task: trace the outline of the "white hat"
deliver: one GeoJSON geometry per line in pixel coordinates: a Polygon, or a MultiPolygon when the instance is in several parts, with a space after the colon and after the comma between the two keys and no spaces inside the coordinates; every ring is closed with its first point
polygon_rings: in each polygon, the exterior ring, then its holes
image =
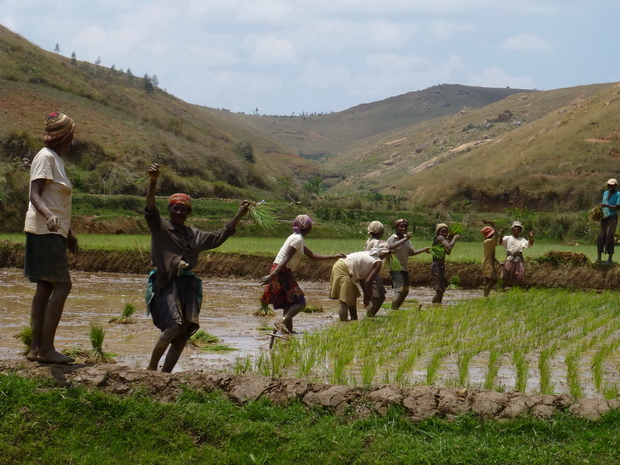
{"type": "Polygon", "coordinates": [[[607,181],[607,185],[617,185],[618,183],[616,179],[615,178],[611,178],[607,181]]]}
{"type": "Polygon", "coordinates": [[[521,227],[519,228],[523,229],[523,226],[521,222],[519,221],[514,221],[511,227],[511,229],[515,227],[521,227]]]}
{"type": "Polygon", "coordinates": [[[370,233],[378,233],[383,232],[384,228],[383,224],[379,221],[372,221],[369,225],[367,229],[369,234],[370,233]]]}

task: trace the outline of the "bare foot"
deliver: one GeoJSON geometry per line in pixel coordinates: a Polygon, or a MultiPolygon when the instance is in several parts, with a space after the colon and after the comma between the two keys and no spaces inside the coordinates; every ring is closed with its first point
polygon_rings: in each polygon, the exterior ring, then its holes
{"type": "Polygon", "coordinates": [[[37,361],[44,363],[66,364],[71,363],[75,361],[74,359],[68,356],[62,354],[55,350],[54,350],[44,354],[39,353],[36,360],[37,361]]]}

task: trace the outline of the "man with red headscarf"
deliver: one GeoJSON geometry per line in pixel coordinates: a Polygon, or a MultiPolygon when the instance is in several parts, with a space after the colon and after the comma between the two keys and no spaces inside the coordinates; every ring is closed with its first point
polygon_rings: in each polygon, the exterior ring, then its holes
{"type": "Polygon", "coordinates": [[[160,360],[166,350],[170,346],[162,368],[162,372],[171,372],[178,360],[188,340],[199,328],[199,314],[202,301],[202,282],[191,270],[196,266],[201,251],[218,247],[234,234],[235,228],[243,216],[247,213],[250,202],[243,200],[235,217],[220,230],[209,232],[184,225],[192,209],[192,203],[189,194],[173,194],[168,201],[169,220],[161,217],[155,201],[156,184],[160,173],[158,165],[154,164],[149,168],[148,173],[151,179],[146,199],[145,218],[151,232],[151,258],[154,269],[149,276],[146,298],[147,302],[147,310],[152,316],[155,326],[162,331],[154,347],[148,368],[153,371],[157,371],[160,360]]]}

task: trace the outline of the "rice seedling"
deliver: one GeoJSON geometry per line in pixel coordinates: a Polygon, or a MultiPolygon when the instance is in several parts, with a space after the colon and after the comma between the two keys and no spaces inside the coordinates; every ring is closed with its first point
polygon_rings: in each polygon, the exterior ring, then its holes
{"type": "Polygon", "coordinates": [[[454,236],[458,234],[462,235],[464,231],[464,228],[462,224],[458,223],[455,223],[449,227],[449,234],[450,236],[454,236]]]}
{"type": "Polygon", "coordinates": [[[400,271],[401,269],[401,264],[399,259],[393,254],[395,253],[389,253],[387,257],[387,261],[389,268],[390,271],[400,271]]]}
{"type": "Polygon", "coordinates": [[[65,348],[62,352],[63,354],[68,356],[76,360],[79,359],[84,359],[89,360],[91,351],[87,349],[80,344],[76,343],[68,348],[65,348]]]}
{"type": "Polygon", "coordinates": [[[199,330],[191,336],[188,341],[188,345],[199,348],[203,348],[210,344],[217,344],[221,340],[216,336],[209,333],[203,330],[199,330]]]}
{"type": "Polygon", "coordinates": [[[321,306],[306,305],[306,306],[302,311],[305,313],[313,314],[314,313],[324,313],[324,308],[321,306]]]}
{"type": "MultiPolygon", "coordinates": [[[[270,308],[269,304],[261,302],[259,307],[254,313],[255,316],[271,316],[275,315],[275,312],[270,308]]],[[[267,328],[270,329],[272,328],[267,328]]]]}
{"type": "Polygon", "coordinates": [[[24,347],[24,354],[27,354],[30,349],[32,342],[32,326],[30,325],[25,327],[18,333],[13,336],[14,338],[23,343],[24,347]]]}
{"type": "Polygon", "coordinates": [[[233,351],[238,350],[238,349],[228,346],[230,345],[224,344],[215,344],[217,345],[207,346],[202,348],[203,350],[208,351],[233,351]]]}
{"type": "Polygon", "coordinates": [[[540,353],[538,361],[539,375],[539,380],[540,390],[542,394],[553,394],[553,387],[551,383],[551,372],[550,368],[549,361],[552,351],[551,349],[545,349],[540,353]]]}
{"type": "Polygon", "coordinates": [[[452,277],[451,275],[450,283],[447,287],[446,289],[449,290],[456,290],[460,289],[460,279],[458,275],[453,275],[452,277]]]}
{"type": "Polygon", "coordinates": [[[577,350],[573,350],[567,354],[565,358],[566,368],[567,366],[567,378],[569,386],[570,394],[577,398],[582,397],[583,393],[579,378],[579,354],[577,350]]]}
{"type": "Polygon", "coordinates": [[[272,208],[266,205],[265,200],[263,200],[249,206],[248,210],[248,214],[252,221],[256,224],[262,229],[266,231],[270,231],[274,229],[277,222],[276,217],[272,208]]]}
{"type": "Polygon", "coordinates": [[[121,316],[110,319],[108,323],[125,324],[129,324],[134,323],[131,317],[136,312],[136,307],[132,302],[126,303],[122,312],[121,316]]]}
{"type": "Polygon", "coordinates": [[[242,374],[249,373],[252,368],[252,361],[251,357],[247,354],[243,356],[239,356],[235,357],[234,362],[232,367],[234,374],[242,374]]]}
{"type": "Polygon", "coordinates": [[[458,359],[457,365],[458,367],[458,380],[459,386],[465,386],[466,381],[468,373],[468,369],[471,358],[476,354],[473,350],[469,350],[461,353],[458,359]]]}
{"type": "Polygon", "coordinates": [[[426,380],[426,384],[430,385],[433,384],[436,378],[439,367],[445,355],[444,351],[437,351],[432,354],[427,367],[426,380]]]}
{"type": "Polygon", "coordinates": [[[107,353],[103,350],[103,345],[105,337],[105,330],[103,327],[92,325],[89,332],[89,338],[92,346],[92,350],[90,351],[89,360],[98,363],[108,363],[112,361],[112,357],[111,354],[107,353]]]}
{"type": "Polygon", "coordinates": [[[361,371],[362,382],[363,386],[367,387],[371,385],[377,371],[377,360],[373,357],[365,358],[362,364],[361,371]]]}
{"type": "Polygon", "coordinates": [[[430,249],[430,255],[431,255],[433,259],[441,259],[445,258],[446,253],[444,247],[440,245],[432,245],[430,249]]]}

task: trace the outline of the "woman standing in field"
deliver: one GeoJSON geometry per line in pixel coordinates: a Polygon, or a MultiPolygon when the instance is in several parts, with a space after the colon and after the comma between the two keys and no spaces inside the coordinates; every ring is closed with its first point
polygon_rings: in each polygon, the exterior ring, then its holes
{"type": "Polygon", "coordinates": [[[29,204],[25,220],[26,245],[24,275],[37,285],[31,308],[32,341],[26,358],[31,361],[66,364],[75,360],[56,351],[54,344],[55,334],[64,309],[64,305],[72,287],[66,251],[78,253],[78,241],[70,227],[72,185],[67,177],[61,155],[69,150],[74,137],[75,122],[64,113],[53,112],[45,119],[44,146],[34,158],[31,166],[29,204]]]}
{"type": "Polygon", "coordinates": [[[503,236],[501,243],[506,250],[507,255],[504,268],[502,274],[502,279],[506,285],[519,285],[523,283],[525,275],[524,261],[522,251],[534,244],[534,231],[529,231],[529,240],[520,236],[523,228],[522,223],[518,221],[514,221],[511,227],[512,235],[507,236],[503,236]]]}
{"type": "Polygon", "coordinates": [[[500,262],[496,261],[495,250],[499,242],[499,238],[502,237],[505,230],[503,228],[498,235],[493,225],[484,226],[481,230],[484,239],[483,244],[483,252],[482,271],[485,278],[484,296],[487,297],[498,280],[495,264],[500,262]]]}
{"type": "Polygon", "coordinates": [[[148,311],[152,316],[155,326],[162,331],[155,345],[147,370],[157,371],[159,362],[165,351],[169,347],[162,369],[163,372],[171,372],[178,360],[191,335],[199,329],[199,316],[202,300],[202,282],[191,270],[196,266],[201,251],[216,248],[225,242],[235,232],[235,228],[243,216],[247,213],[250,202],[243,200],[234,218],[222,228],[213,232],[208,232],[184,225],[192,209],[191,199],[188,195],[180,193],[172,195],[167,202],[170,219],[163,219],[160,215],[155,199],[157,181],[160,174],[158,165],[154,164],[149,169],[150,183],[146,197],[145,218],[151,232],[151,259],[155,269],[149,275],[146,297],[148,311]]]}
{"type": "Polygon", "coordinates": [[[461,238],[460,234],[456,234],[450,240],[449,235],[449,230],[447,224],[441,223],[436,225],[435,236],[431,249],[433,257],[431,267],[431,272],[433,287],[435,294],[431,302],[441,304],[447,285],[447,281],[445,275],[445,257],[450,254],[457,240],[461,238]]]}
{"type": "Polygon", "coordinates": [[[409,257],[425,252],[430,252],[430,247],[414,250],[410,240],[413,234],[407,231],[410,222],[404,219],[398,219],[393,222],[393,226],[395,233],[387,239],[387,241],[399,264],[399,269],[390,269],[394,291],[391,308],[395,310],[399,309],[409,292],[409,286],[410,282],[409,275],[409,257]]]}
{"type": "Polygon", "coordinates": [[[369,306],[373,293],[373,284],[375,277],[379,274],[382,267],[382,261],[389,253],[389,247],[386,241],[380,241],[369,251],[365,251],[352,253],[339,260],[333,265],[330,280],[330,298],[339,300],[340,304],[339,316],[341,321],[348,321],[349,315],[351,320],[358,320],[356,303],[357,299],[361,294],[357,286],[358,282],[362,288],[364,305],[369,306]]]}
{"type": "Polygon", "coordinates": [[[303,255],[315,260],[325,260],[345,257],[345,254],[327,255],[316,254],[305,246],[304,239],[312,231],[312,220],[309,216],[304,214],[296,217],[293,223],[293,232],[286,240],[277,255],[273,263],[269,274],[261,278],[261,284],[266,285],[261,300],[262,305],[272,304],[275,309],[283,309],[283,316],[281,320],[275,323],[275,328],[284,334],[294,333],[293,328],[293,318],[306,307],[305,295],[292,275],[303,255]]]}

